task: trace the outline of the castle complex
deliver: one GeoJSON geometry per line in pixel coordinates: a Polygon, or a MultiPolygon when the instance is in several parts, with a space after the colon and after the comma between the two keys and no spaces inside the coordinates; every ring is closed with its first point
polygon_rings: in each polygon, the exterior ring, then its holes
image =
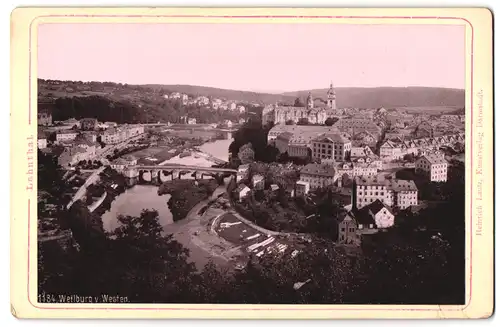
{"type": "Polygon", "coordinates": [[[327,108],[319,107],[314,107],[314,100],[310,92],[307,98],[305,107],[269,105],[264,108],[262,115],[262,123],[266,124],[269,122],[273,122],[276,124],[284,124],[288,121],[292,121],[295,123],[302,119],[307,119],[309,123],[316,124],[323,124],[328,117],[327,110],[336,110],[336,94],[332,83],[327,93],[327,108]]]}

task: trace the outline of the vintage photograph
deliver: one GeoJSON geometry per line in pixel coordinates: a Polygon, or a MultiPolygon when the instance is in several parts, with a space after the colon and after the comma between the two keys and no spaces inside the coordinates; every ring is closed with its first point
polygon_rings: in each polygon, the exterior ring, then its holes
{"type": "Polygon", "coordinates": [[[37,202],[37,268],[38,303],[178,304],[329,304],[464,305],[466,301],[466,156],[466,121],[471,118],[466,103],[466,24],[398,24],[234,23],[40,23],[37,28],[37,141],[32,151],[37,153],[37,202]]]}

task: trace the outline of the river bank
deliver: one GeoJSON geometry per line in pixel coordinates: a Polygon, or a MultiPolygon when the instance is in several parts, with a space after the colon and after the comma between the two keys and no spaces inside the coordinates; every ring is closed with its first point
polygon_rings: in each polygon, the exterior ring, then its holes
{"type": "Polygon", "coordinates": [[[174,222],[184,219],[196,204],[206,199],[214,192],[218,185],[214,179],[197,181],[191,180],[184,180],[180,179],[178,180],[174,180],[163,183],[158,189],[158,195],[170,194],[170,198],[167,203],[172,215],[174,222]]]}
{"type": "MultiPolygon", "coordinates": [[[[224,265],[226,261],[214,258],[213,254],[200,247],[201,243],[196,241],[191,231],[204,227],[205,222],[197,212],[206,206],[212,197],[226,192],[226,185],[218,185],[212,186],[209,190],[212,196],[205,194],[204,197],[199,197],[189,203],[171,200],[171,194],[158,193],[160,187],[153,185],[136,184],[126,186],[119,195],[115,196],[108,194],[102,205],[97,208],[95,213],[100,214],[104,228],[108,233],[120,226],[117,216],[123,215],[139,216],[143,209],[157,210],[164,234],[170,234],[186,248],[190,250],[190,260],[200,269],[211,260],[215,260],[220,265],[224,265]],[[173,204],[174,210],[168,204],[173,204]]],[[[191,156],[180,156],[182,152],[169,150],[166,148],[146,149],[134,154],[140,160],[139,156],[148,157],[148,161],[157,165],[171,163],[186,165],[194,165],[208,167],[218,164],[210,159],[227,160],[227,148],[232,140],[219,140],[214,142],[210,142],[208,148],[204,145],[189,149],[191,156]],[[161,152],[166,160],[149,160],[154,158],[161,152]]],[[[187,174],[182,176],[181,182],[174,182],[180,185],[184,183],[195,185],[193,178],[187,174]]],[[[216,182],[212,179],[206,179],[212,183],[216,182]]]]}

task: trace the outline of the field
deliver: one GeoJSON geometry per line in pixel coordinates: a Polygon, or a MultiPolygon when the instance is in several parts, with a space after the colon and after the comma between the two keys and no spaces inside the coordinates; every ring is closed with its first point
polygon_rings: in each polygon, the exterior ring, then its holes
{"type": "Polygon", "coordinates": [[[149,148],[148,148],[136,151],[130,154],[138,158],[142,158],[156,155],[156,154],[165,150],[165,148],[161,147],[151,147],[149,148]]]}

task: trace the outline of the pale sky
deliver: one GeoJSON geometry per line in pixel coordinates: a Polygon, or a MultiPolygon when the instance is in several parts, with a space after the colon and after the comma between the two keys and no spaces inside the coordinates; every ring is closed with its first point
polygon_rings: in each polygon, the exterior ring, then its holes
{"type": "Polygon", "coordinates": [[[107,81],[134,84],[187,84],[241,90],[277,92],[293,91],[328,87],[331,81],[338,87],[427,86],[432,87],[465,88],[465,27],[457,25],[357,25],[335,24],[44,24],[39,26],[38,39],[38,60],[39,78],[50,79],[92,81],[107,81]]]}

